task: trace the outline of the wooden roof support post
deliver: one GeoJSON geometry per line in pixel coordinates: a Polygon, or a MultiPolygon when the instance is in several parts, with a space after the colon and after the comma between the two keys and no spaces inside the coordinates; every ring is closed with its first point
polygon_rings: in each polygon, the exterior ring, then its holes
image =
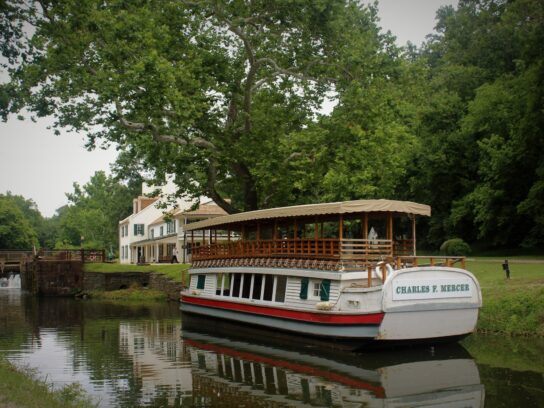
{"type": "Polygon", "coordinates": [[[387,232],[388,237],[387,239],[391,241],[391,244],[390,255],[392,258],[394,254],[393,243],[393,237],[394,239],[393,232],[393,213],[389,212],[387,217],[387,221],[388,225],[387,232]]]}
{"type": "Polygon", "coordinates": [[[412,214],[412,232],[413,250],[413,256],[417,256],[416,251],[416,218],[415,214],[412,214]]]}
{"type": "Polygon", "coordinates": [[[340,214],[339,221],[339,239],[342,240],[343,238],[343,214],[340,214]]]}

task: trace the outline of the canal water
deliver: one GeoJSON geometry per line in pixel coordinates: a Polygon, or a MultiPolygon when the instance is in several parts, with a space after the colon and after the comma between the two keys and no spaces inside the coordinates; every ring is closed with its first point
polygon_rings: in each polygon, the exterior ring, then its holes
{"type": "Polygon", "coordinates": [[[235,331],[223,332],[203,328],[193,320],[191,327],[184,327],[177,304],[123,305],[95,301],[54,298],[36,298],[22,294],[20,290],[2,288],[0,292],[0,352],[17,365],[35,368],[40,376],[56,387],[78,381],[100,407],[292,407],[544,407],[544,341],[532,339],[507,339],[494,336],[471,336],[460,345],[365,353],[339,352],[285,343],[263,343],[263,337],[244,337],[235,331]]]}

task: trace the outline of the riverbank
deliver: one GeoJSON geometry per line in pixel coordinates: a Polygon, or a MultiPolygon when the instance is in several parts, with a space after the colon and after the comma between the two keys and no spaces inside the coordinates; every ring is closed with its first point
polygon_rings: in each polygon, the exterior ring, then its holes
{"type": "Polygon", "coordinates": [[[53,408],[88,408],[96,406],[88,397],[78,384],[68,385],[60,389],[52,389],[51,385],[45,380],[39,379],[33,370],[16,367],[8,361],[0,353],[0,407],[5,408],[24,408],[28,407],[53,408]]]}
{"type": "Polygon", "coordinates": [[[467,262],[466,268],[475,275],[479,281],[482,289],[483,305],[481,309],[477,328],[479,333],[493,333],[514,336],[533,336],[544,337],[544,260],[540,258],[509,258],[510,272],[510,279],[506,279],[501,263],[505,258],[470,258],[467,262]]]}

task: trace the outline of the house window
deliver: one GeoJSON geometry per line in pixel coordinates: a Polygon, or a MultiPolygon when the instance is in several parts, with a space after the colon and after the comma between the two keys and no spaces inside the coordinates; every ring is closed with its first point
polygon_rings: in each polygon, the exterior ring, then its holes
{"type": "Polygon", "coordinates": [[[124,234],[125,229],[124,231],[124,226],[121,226],[121,232],[120,230],[121,237],[122,237],[126,236],[124,234]]]}
{"type": "Polygon", "coordinates": [[[205,283],[206,275],[198,275],[197,286],[196,288],[202,290],[205,288],[205,283]]]}
{"type": "Polygon", "coordinates": [[[175,228],[175,221],[170,221],[166,223],[167,229],[167,234],[174,233],[175,233],[176,229],[175,228]]]}
{"type": "Polygon", "coordinates": [[[144,224],[134,224],[134,235],[144,235],[144,224]]]}
{"type": "Polygon", "coordinates": [[[128,236],[128,225],[125,225],[125,236],[128,236]]]}
{"type": "Polygon", "coordinates": [[[163,226],[161,226],[160,229],[160,236],[163,236],[163,226]]]}
{"type": "Polygon", "coordinates": [[[151,237],[153,240],[154,236],[154,229],[151,229],[150,232],[151,237]]]}

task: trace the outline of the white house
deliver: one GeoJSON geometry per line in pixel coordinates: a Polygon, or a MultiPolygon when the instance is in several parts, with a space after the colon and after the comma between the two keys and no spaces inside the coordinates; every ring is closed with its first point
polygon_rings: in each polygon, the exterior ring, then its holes
{"type": "MultiPolygon", "coordinates": [[[[166,262],[171,261],[174,248],[177,248],[178,262],[190,262],[190,249],[186,242],[183,226],[193,220],[200,220],[214,216],[224,215],[227,213],[210,200],[203,197],[199,200],[202,204],[195,210],[191,210],[194,202],[183,199],[177,199],[175,207],[171,205],[167,208],[156,208],[162,199],[158,197],[149,197],[157,188],[144,183],[142,187],[142,195],[133,200],[133,213],[119,222],[119,254],[120,264],[166,262]]],[[[159,188],[161,194],[170,194],[175,191],[175,187],[171,181],[164,186],[159,188]]]]}

